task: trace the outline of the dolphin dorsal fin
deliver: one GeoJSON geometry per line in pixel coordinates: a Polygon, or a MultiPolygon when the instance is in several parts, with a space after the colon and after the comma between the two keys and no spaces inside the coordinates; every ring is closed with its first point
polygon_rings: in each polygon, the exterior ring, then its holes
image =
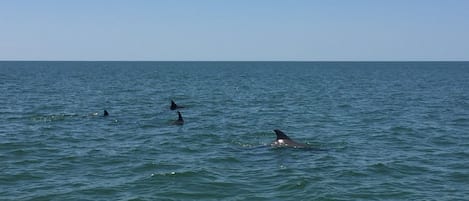
{"type": "Polygon", "coordinates": [[[290,140],[290,139],[286,134],[281,131],[277,129],[275,129],[274,132],[275,132],[277,136],[277,140],[282,139],[286,139],[290,140]]]}
{"type": "Polygon", "coordinates": [[[180,112],[178,110],[177,114],[178,112],[178,121],[184,121],[182,116],[180,112]]]}
{"type": "Polygon", "coordinates": [[[104,110],[104,112],[103,116],[109,116],[109,114],[107,110],[104,110]]]}
{"type": "Polygon", "coordinates": [[[171,104],[170,109],[173,110],[177,108],[178,108],[177,104],[172,100],[171,99],[171,104]]]}

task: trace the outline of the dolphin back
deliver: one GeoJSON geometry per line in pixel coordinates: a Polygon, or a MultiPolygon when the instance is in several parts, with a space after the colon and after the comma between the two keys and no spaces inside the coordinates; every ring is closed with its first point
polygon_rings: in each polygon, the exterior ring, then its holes
{"type": "Polygon", "coordinates": [[[286,134],[281,131],[277,129],[273,131],[276,133],[277,137],[277,139],[270,145],[273,147],[284,147],[301,148],[305,149],[304,148],[308,149],[312,148],[310,145],[302,143],[296,142],[289,138],[286,134]]]}

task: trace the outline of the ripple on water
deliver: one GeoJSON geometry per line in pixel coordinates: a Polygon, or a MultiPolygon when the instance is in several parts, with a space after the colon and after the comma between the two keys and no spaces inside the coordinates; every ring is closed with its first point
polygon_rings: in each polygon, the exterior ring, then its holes
{"type": "Polygon", "coordinates": [[[355,62],[351,63],[315,62],[200,62],[45,62],[1,63],[0,76],[8,78],[5,85],[1,85],[4,103],[0,108],[2,127],[0,131],[0,199],[11,200],[165,200],[431,200],[461,200],[468,197],[468,148],[466,104],[469,73],[466,63],[397,63],[355,62]],[[321,152],[290,149],[271,149],[268,145],[275,137],[272,129],[283,129],[295,139],[327,149],[321,152]],[[170,98],[187,107],[182,110],[186,123],[183,127],[168,124],[178,116],[168,108],[170,98]],[[109,110],[110,115],[107,119],[100,116],[103,107],[109,110]]]}

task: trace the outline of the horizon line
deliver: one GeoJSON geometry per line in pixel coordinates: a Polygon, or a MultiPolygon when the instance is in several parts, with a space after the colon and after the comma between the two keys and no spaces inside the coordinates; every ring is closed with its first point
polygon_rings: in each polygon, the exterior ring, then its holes
{"type": "Polygon", "coordinates": [[[0,62],[299,62],[297,63],[303,62],[307,63],[320,62],[469,62],[469,60],[1,60],[0,58],[0,62]]]}

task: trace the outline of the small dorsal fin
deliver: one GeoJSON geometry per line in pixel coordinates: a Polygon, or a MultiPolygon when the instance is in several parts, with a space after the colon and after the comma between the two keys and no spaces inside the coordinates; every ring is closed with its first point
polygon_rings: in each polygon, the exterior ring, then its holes
{"type": "Polygon", "coordinates": [[[286,139],[290,140],[290,138],[284,133],[278,129],[275,129],[274,132],[275,132],[277,136],[277,140],[282,139],[286,139]]]}
{"type": "Polygon", "coordinates": [[[183,125],[184,123],[184,121],[182,115],[179,111],[177,111],[178,115],[178,120],[176,120],[172,123],[175,125],[183,125]]]}
{"type": "Polygon", "coordinates": [[[178,107],[176,103],[172,100],[171,99],[171,104],[170,109],[173,110],[177,109],[178,107]]]}
{"type": "Polygon", "coordinates": [[[104,112],[103,116],[109,116],[109,114],[107,110],[104,110],[104,112]]]}
{"type": "Polygon", "coordinates": [[[178,121],[184,121],[181,113],[179,111],[177,112],[178,114],[178,121]]]}

